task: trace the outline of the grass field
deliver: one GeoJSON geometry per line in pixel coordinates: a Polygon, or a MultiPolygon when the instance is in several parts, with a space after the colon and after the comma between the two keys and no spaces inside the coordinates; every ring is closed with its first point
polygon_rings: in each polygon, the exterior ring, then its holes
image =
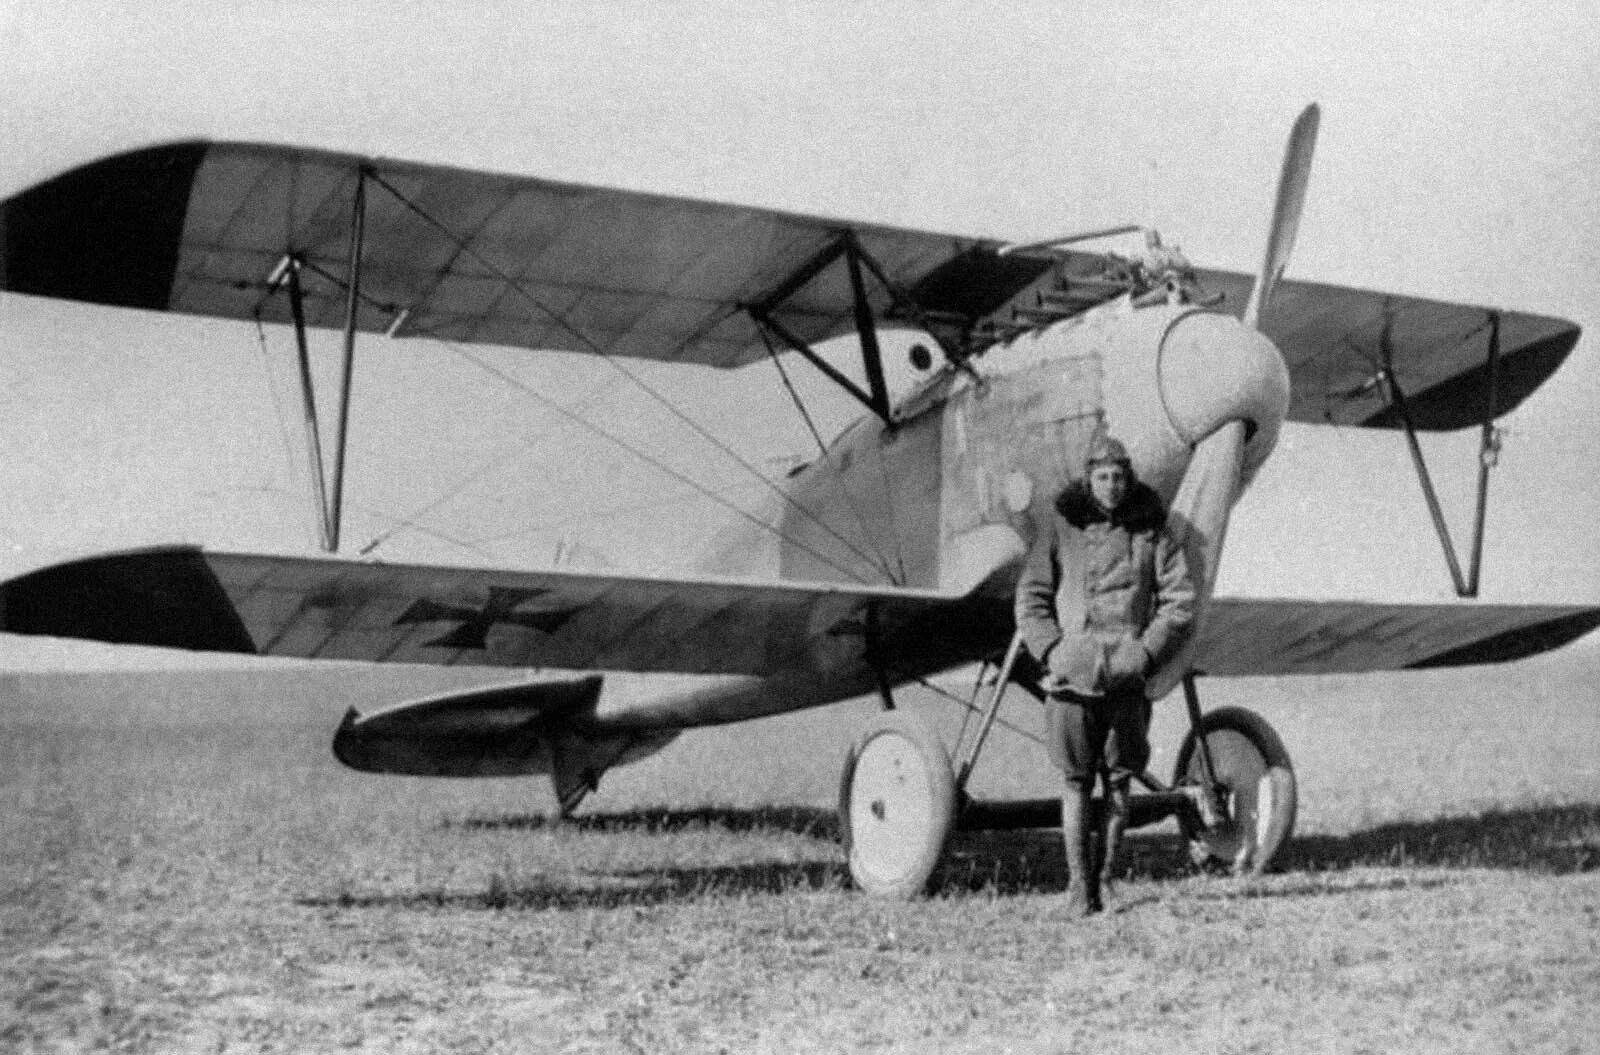
{"type": "MultiPolygon", "coordinates": [[[[1244,704],[1269,717],[1296,758],[1301,784],[1300,832],[1278,874],[1247,881],[1191,873],[1169,827],[1138,837],[1116,911],[1088,922],[1070,919],[1057,894],[1065,877],[1055,832],[962,836],[951,846],[928,898],[902,905],[850,892],[831,810],[843,748],[868,702],[686,736],[659,756],[612,774],[575,823],[554,823],[544,781],[447,782],[365,777],[341,769],[328,750],[341,711],[461,683],[463,672],[436,671],[0,677],[0,1051],[741,1051],[1584,1052],[1600,1038],[1600,644],[1586,643],[1510,667],[1392,676],[1208,683],[1205,705],[1244,704]]],[[[974,788],[982,794],[1050,794],[1056,787],[1034,742],[1006,731],[980,766],[974,788]]],[[[1158,716],[1156,769],[1168,769],[1181,729],[1170,701],[1158,716]]],[[[905,701],[954,730],[960,716],[920,690],[905,701]]],[[[1025,734],[1034,715],[1020,698],[1007,706],[1025,734]]]]}

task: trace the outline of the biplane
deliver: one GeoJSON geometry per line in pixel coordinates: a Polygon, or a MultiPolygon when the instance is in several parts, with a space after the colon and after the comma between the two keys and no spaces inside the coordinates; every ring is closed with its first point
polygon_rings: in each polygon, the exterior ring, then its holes
{"type": "Polygon", "coordinates": [[[1553,373],[1577,343],[1579,327],[1559,318],[1283,279],[1309,180],[1319,110],[1309,106],[1291,131],[1261,268],[1255,276],[1195,266],[1153,232],[1129,227],[1016,243],[267,143],[184,141],[108,156],[20,192],[0,205],[0,286],[16,294],[271,324],[294,333],[309,475],[322,551],[271,555],[180,545],[90,555],[33,569],[0,585],[0,631],[172,648],[301,658],[516,668],[516,682],[346,714],[332,741],[338,759],[363,772],[462,777],[549,774],[563,814],[574,810],[607,770],[651,754],[689,727],[734,722],[876,693],[885,710],[846,751],[839,805],[852,876],[867,891],[906,896],[923,888],[952,827],[1051,826],[1058,802],[980,802],[966,786],[1009,685],[1037,694],[1038,673],[1013,634],[1012,592],[1037,519],[1079,469],[1092,434],[1107,427],[1127,445],[1139,477],[1160,493],[1203,584],[1199,633],[1154,679],[1155,696],[1181,689],[1191,722],[1170,780],[1146,773],[1134,824],[1176,818],[1196,860],[1265,869],[1292,832],[1297,794],[1289,752],[1259,714],[1200,707],[1202,677],[1398,670],[1507,661],[1557,647],[1600,625],[1600,607],[1479,604],[1475,596],[1497,422],[1553,373]],[[352,361],[402,339],[600,356],[626,373],[638,359],[731,371],[759,362],[808,364],[862,405],[860,419],[770,486],[767,498],[710,543],[703,576],[386,562],[349,549],[341,537],[352,361]],[[1212,592],[1232,506],[1270,455],[1285,420],[1400,431],[1411,449],[1461,602],[1416,604],[1231,597],[1212,592]],[[1418,433],[1481,429],[1477,517],[1466,571],[1444,531],[1418,433]],[[983,670],[968,705],[983,717],[953,750],[893,703],[899,687],[971,664],[983,670]],[[342,368],[328,436],[306,347],[313,328],[341,334],[342,368]],[[907,333],[912,386],[892,393],[886,380],[886,335],[907,333]],[[1144,234],[1141,251],[1089,249],[1099,238],[1144,234]]]}

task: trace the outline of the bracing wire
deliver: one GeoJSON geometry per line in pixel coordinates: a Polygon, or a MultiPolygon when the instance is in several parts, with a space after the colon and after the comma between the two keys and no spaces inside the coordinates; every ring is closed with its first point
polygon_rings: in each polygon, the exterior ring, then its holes
{"type": "Polygon", "coordinates": [[[821,454],[833,471],[832,475],[839,488],[863,538],[873,551],[873,558],[882,568],[886,576],[891,582],[899,584],[903,579],[897,580],[893,569],[878,547],[867,527],[863,516],[845,477],[834,461],[832,453],[823,439],[808,409],[805,405],[775,349],[764,327],[758,327],[767,354],[777,370],[786,390],[816,443],[821,454]]]}
{"type": "MultiPolygon", "coordinates": [[[[431,339],[509,387],[544,404],[570,420],[604,438],[768,532],[816,557],[820,561],[856,582],[866,582],[859,573],[843,566],[784,534],[781,530],[728,501],[721,496],[559,403],[545,396],[503,371],[491,366],[456,342],[420,327],[414,333],[431,339]]],[[[414,521],[402,521],[363,548],[362,552],[367,553],[399,531],[417,526],[414,521]]],[[[307,268],[335,286],[343,285],[340,278],[308,263],[307,268]]],[[[855,549],[859,557],[872,565],[872,557],[855,549]]],[[[368,303],[385,310],[393,309],[368,298],[368,303]]],[[[435,221],[430,221],[449,236],[449,232],[435,221]]],[[[762,483],[770,486],[770,481],[757,474],[762,483]]],[[[445,539],[459,545],[465,545],[455,540],[445,539]]]]}
{"type": "Polygon", "coordinates": [[[728,500],[720,494],[624,439],[546,396],[519,379],[482,359],[457,343],[437,338],[441,343],[474,366],[540,403],[578,425],[617,445],[667,475],[692,488],[707,498],[760,528],[778,535],[826,565],[857,582],[865,582],[856,571],[842,565],[798,540],[787,538],[772,525],[728,500]]]}
{"type": "Polygon", "coordinates": [[[414,531],[476,555],[485,560],[493,560],[492,555],[482,548],[476,540],[464,539],[425,527],[418,523],[407,522],[393,515],[359,503],[351,503],[350,507],[368,516],[384,520],[396,521],[398,526],[386,532],[381,533],[376,542],[370,543],[360,551],[363,555],[367,554],[380,542],[401,529],[414,531]]]}
{"type": "MultiPolygon", "coordinates": [[[[289,474],[289,478],[292,482],[297,476],[291,431],[271,368],[271,359],[259,303],[254,316],[258,345],[267,386],[273,402],[280,440],[284,443],[285,467],[289,474]]],[[[310,457],[321,457],[317,451],[310,451],[310,457]]],[[[316,530],[313,526],[312,535],[314,539],[316,530]]]]}
{"type": "MultiPolygon", "coordinates": [[[[576,514],[559,520],[548,520],[527,527],[477,537],[471,540],[478,544],[497,543],[545,532],[553,532],[589,522],[649,511],[666,509],[700,499],[700,495],[691,495],[678,492],[671,496],[653,501],[603,507],[591,507],[576,514]]],[[[753,486],[746,484],[728,488],[718,492],[724,495],[753,486]]]]}
{"type": "Polygon", "coordinates": [[[271,360],[261,313],[257,310],[254,316],[258,345],[268,389],[273,402],[275,415],[278,425],[279,437],[283,444],[287,468],[294,474],[294,453],[289,428],[281,399],[271,371],[271,360]]]}
{"type": "MultiPolygon", "coordinates": [[[[362,555],[367,555],[399,532],[415,528],[424,517],[461,494],[470,486],[500,465],[515,451],[531,446],[531,441],[524,440],[518,447],[492,455],[460,479],[457,484],[416,509],[403,518],[396,518],[395,524],[375,537],[359,550],[362,555]]],[[[465,540],[461,544],[480,552],[476,547],[485,543],[532,533],[538,528],[499,535],[465,540]]],[[[571,409],[581,407],[605,394],[607,390],[605,386],[599,386],[567,404],[571,409]]]]}
{"type": "MultiPolygon", "coordinates": [[[[352,506],[367,515],[392,522],[392,526],[381,532],[359,550],[361,555],[367,555],[392,536],[402,530],[414,530],[438,540],[484,557],[489,556],[479,544],[482,540],[460,539],[420,525],[421,518],[457,495],[494,465],[496,460],[491,458],[452,489],[405,517],[399,517],[359,504],[352,506]]],[[[259,307],[254,314],[258,346],[269,392],[272,399],[289,471],[294,474],[295,458],[290,428],[287,422],[282,400],[272,374],[270,356],[262,317],[259,307]]]]}
{"type": "MultiPolygon", "coordinates": [[[[954,702],[970,712],[981,710],[974,704],[921,676],[912,678],[916,683],[942,697],[954,702]]],[[[1036,734],[1002,718],[996,717],[995,723],[1020,736],[1042,746],[1046,746],[1044,740],[1036,734]]]]}
{"type": "MultiPolygon", "coordinates": [[[[788,505],[812,521],[862,559],[874,564],[872,558],[857,548],[752,465],[724,442],[702,426],[559,313],[542,302],[518,279],[512,276],[455,234],[449,227],[404,195],[375,172],[368,172],[368,178],[386,191],[404,207],[452,242],[461,253],[474,259],[530,304],[662,407],[759,480],[788,505]]],[[[775,527],[756,518],[749,517],[766,530],[784,537],[775,527]]],[[[823,562],[843,572],[838,564],[830,560],[823,562]]],[[[844,572],[859,582],[861,577],[852,572],[844,572]]],[[[789,543],[799,545],[794,539],[785,538],[789,543]]],[[[816,556],[809,547],[801,547],[816,556]]]]}
{"type": "MultiPolygon", "coordinates": [[[[381,532],[359,550],[360,554],[367,555],[400,531],[416,529],[422,519],[458,496],[474,483],[500,464],[505,458],[501,455],[496,455],[485,460],[475,469],[463,475],[454,486],[448,488],[434,498],[397,521],[389,528],[381,532]]],[[[479,543],[483,540],[472,540],[479,543]]]]}

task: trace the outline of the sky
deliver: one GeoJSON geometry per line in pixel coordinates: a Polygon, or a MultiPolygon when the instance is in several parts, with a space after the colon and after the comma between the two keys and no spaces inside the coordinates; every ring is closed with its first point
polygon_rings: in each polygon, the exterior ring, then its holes
{"type": "MultiPolygon", "coordinates": [[[[1284,141],[1295,114],[1310,100],[1323,106],[1322,132],[1290,276],[1560,316],[1596,332],[1600,211],[1600,16],[1585,3],[1206,4],[658,3],[44,3],[0,4],[0,195],[113,151],[189,136],[272,141],[743,203],[915,228],[1024,240],[1130,222],[1152,225],[1206,266],[1256,270],[1284,141]]],[[[229,323],[0,296],[0,570],[37,563],[41,554],[163,541],[294,551],[314,546],[285,333],[229,323]]],[[[708,451],[605,366],[568,357],[483,352],[518,388],[423,342],[364,342],[358,352],[349,538],[387,559],[546,564],[558,555],[668,571],[725,510],[552,414],[526,387],[622,432],[742,503],[762,492],[746,470],[708,451]]],[[[1220,589],[1250,595],[1446,600],[1450,582],[1400,435],[1369,430],[1293,427],[1233,520],[1220,589]]],[[[1600,438],[1593,415],[1600,363],[1589,335],[1550,384],[1504,421],[1506,445],[1491,486],[1483,597],[1502,601],[1600,602],[1600,438]]],[[[811,441],[770,368],[731,374],[644,373],[766,470],[811,454],[811,441]]],[[[1458,548],[1470,529],[1477,437],[1471,430],[1427,443],[1458,548]]],[[[853,406],[805,379],[827,434],[848,421],[853,406]]],[[[315,351],[326,381],[337,341],[324,336],[315,351]]]]}

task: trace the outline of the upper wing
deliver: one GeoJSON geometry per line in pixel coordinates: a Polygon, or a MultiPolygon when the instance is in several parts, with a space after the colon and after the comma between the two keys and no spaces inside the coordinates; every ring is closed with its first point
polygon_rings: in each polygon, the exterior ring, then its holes
{"type": "Polygon", "coordinates": [[[1557,648],[1600,626],[1600,606],[1503,605],[1475,602],[1420,604],[1218,598],[1208,605],[1194,665],[1208,675],[1260,676],[1361,672],[1469,665],[1509,661],[1557,648]]]}
{"type": "MultiPolygon", "coordinates": [[[[857,245],[868,268],[861,285],[874,317],[925,327],[948,347],[973,350],[1123,294],[1131,280],[1122,261],[1077,251],[999,254],[1000,240],[856,223],[763,209],[275,145],[186,141],[117,155],[65,173],[0,204],[0,284],[13,291],[132,307],[287,323],[291,307],[270,281],[289,254],[306,261],[308,323],[342,326],[356,186],[367,175],[359,328],[366,331],[728,366],[745,365],[766,353],[750,310],[762,312],[800,340],[817,341],[855,326],[855,286],[844,250],[857,245]]],[[[1282,284],[1261,323],[1290,364],[1294,420],[1394,426],[1376,384],[1386,317],[1393,366],[1420,428],[1453,428],[1482,421],[1487,391],[1487,309],[1290,280],[1282,284]]],[[[1515,407],[1561,363],[1578,338],[1578,327],[1561,319],[1504,312],[1493,410],[1497,416],[1515,407]]],[[[1201,286],[1226,294],[1226,306],[1243,311],[1252,278],[1231,272],[1200,271],[1201,286]]]]}

